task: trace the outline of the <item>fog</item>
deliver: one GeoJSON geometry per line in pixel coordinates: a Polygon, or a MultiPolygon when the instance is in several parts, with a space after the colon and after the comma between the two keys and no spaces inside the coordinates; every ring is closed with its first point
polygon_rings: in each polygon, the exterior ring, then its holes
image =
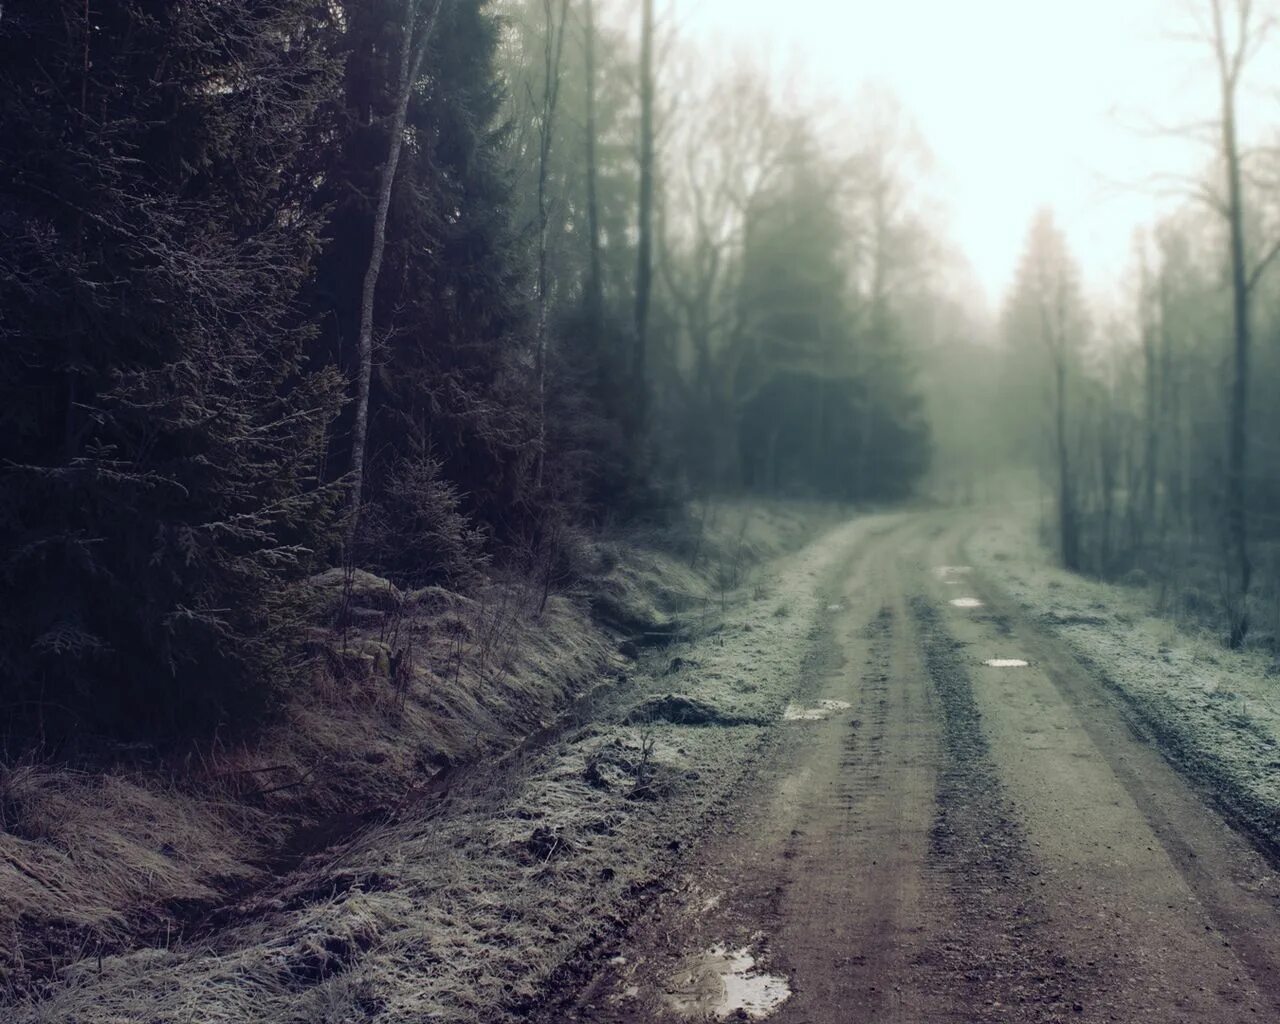
{"type": "MultiPolygon", "coordinates": [[[[1057,211],[1090,292],[1111,297],[1132,252],[1132,232],[1178,204],[1175,176],[1200,174],[1212,153],[1177,128],[1213,118],[1218,106],[1209,52],[1190,37],[1204,13],[1178,0],[1084,0],[1074,3],[992,0],[963,4],[932,0],[887,4],[797,0],[781,16],[776,5],[759,0],[704,0],[671,4],[669,17],[707,53],[741,50],[767,55],[780,88],[853,107],[868,82],[897,95],[936,157],[932,177],[949,220],[950,233],[974,270],[986,301],[996,309],[1012,284],[1027,225],[1041,205],[1057,211]]],[[[1257,144],[1275,136],[1276,64],[1259,59],[1240,103],[1242,137],[1257,144]]]]}
{"type": "Polygon", "coordinates": [[[1280,0],[789,0],[41,0],[0,6],[0,1018],[20,1024],[680,1024],[685,1021],[1223,1024],[1280,1016],[1280,0]]]}

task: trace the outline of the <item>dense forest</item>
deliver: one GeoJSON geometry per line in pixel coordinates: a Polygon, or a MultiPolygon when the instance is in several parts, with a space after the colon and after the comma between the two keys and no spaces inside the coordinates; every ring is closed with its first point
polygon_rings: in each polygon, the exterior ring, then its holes
{"type": "Polygon", "coordinates": [[[1032,224],[1016,285],[997,323],[984,315],[931,204],[927,147],[893,97],[871,89],[848,111],[788,99],[763,63],[693,52],[655,5],[566,0],[227,0],[217,3],[51,1],[7,6],[0,17],[0,337],[3,341],[4,488],[0,506],[0,688],[20,730],[178,731],[264,711],[305,671],[306,581],[327,568],[368,569],[400,586],[467,588],[492,565],[570,580],[575,532],[621,521],[668,522],[692,498],[731,492],[881,503],[917,494],[978,499],[998,466],[1039,467],[1058,508],[1052,537],[1066,566],[1113,577],[1143,573],[1168,582],[1170,602],[1199,602],[1238,646],[1278,628],[1280,424],[1269,386],[1279,375],[1276,198],[1265,160],[1237,141],[1232,112],[1261,26],[1208,24],[1204,40],[1218,60],[1222,116],[1196,197],[1136,240],[1128,309],[1091,306],[1062,233],[1047,210],[1032,224]]]}
{"type": "Polygon", "coordinates": [[[92,5],[69,0],[4,11],[0,284],[6,481],[0,513],[4,698],[16,707],[116,728],[180,727],[249,710],[298,673],[299,582],[330,565],[370,568],[403,585],[466,585],[488,561],[535,567],[565,559],[565,529],[612,519],[668,517],[684,497],[716,489],[868,500],[906,495],[927,464],[928,441],[907,333],[928,243],[892,162],[894,139],[874,137],[838,158],[820,147],[815,117],[772,101],[763,74],[744,64],[709,73],[666,36],[646,4],[640,30],[590,3],[396,0],[325,4],[304,0],[92,5]]]}

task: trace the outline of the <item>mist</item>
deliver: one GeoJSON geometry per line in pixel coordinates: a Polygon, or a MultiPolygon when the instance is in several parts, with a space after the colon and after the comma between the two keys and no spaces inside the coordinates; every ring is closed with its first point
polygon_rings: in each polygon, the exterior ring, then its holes
{"type": "Polygon", "coordinates": [[[0,1017],[20,1023],[674,1024],[684,1021],[1222,1022],[1280,1020],[1280,335],[1280,12],[1270,0],[842,3],[739,0],[52,0],[0,6],[0,935],[0,1017]]]}

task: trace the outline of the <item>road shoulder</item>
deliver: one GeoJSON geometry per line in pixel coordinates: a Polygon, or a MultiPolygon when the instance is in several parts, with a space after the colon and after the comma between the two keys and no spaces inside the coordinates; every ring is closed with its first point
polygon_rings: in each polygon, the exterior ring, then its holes
{"type": "Polygon", "coordinates": [[[1072,655],[1117,696],[1132,729],[1158,746],[1166,758],[1276,862],[1280,862],[1280,685],[1269,657],[1258,651],[1232,652],[1205,630],[1155,614],[1153,597],[1143,588],[1112,585],[1080,577],[1052,566],[1034,536],[1029,517],[1010,516],[982,523],[964,547],[966,557],[1002,591],[1019,613],[1039,630],[1062,642],[1072,655]]]}

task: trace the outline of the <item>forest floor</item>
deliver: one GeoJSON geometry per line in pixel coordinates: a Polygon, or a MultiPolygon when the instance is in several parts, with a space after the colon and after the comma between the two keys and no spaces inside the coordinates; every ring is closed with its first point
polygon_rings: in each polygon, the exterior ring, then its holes
{"type": "Polygon", "coordinates": [[[1261,655],[1228,653],[1207,634],[1154,617],[1144,591],[1092,583],[1052,568],[1035,541],[1033,506],[1000,509],[927,510],[867,515],[826,527],[794,554],[782,550],[807,522],[762,524],[774,556],[746,575],[745,526],[714,541],[716,572],[689,573],[682,558],[622,555],[610,574],[606,616],[633,632],[626,679],[584,693],[536,742],[447,774],[402,812],[367,824],[251,891],[213,927],[167,942],[73,959],[39,998],[10,1004],[15,1021],[139,1022],[652,1022],[714,1019],[800,1021],[1013,1021],[1238,1022],[1280,1016],[1280,885],[1273,856],[1280,838],[1280,705],[1261,655]]]}

